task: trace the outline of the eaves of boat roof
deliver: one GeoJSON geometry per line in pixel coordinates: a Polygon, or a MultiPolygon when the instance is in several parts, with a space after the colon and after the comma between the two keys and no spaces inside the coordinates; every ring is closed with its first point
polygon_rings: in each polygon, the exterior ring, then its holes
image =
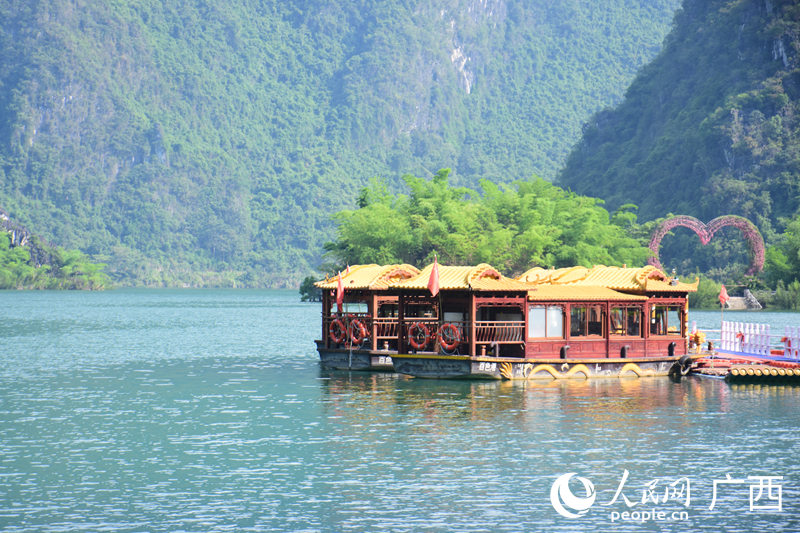
{"type": "Polygon", "coordinates": [[[676,293],[693,292],[697,290],[698,282],[692,283],[686,283],[671,279],[662,271],[651,265],[639,268],[634,268],[598,265],[589,268],[580,266],[548,270],[537,267],[529,270],[515,279],[534,285],[550,284],[554,285],[599,286],[621,291],[631,291],[639,293],[650,292],[672,292],[676,293]]]}
{"type": "MultiPolygon", "coordinates": [[[[438,265],[439,275],[439,291],[461,290],[474,291],[513,292],[526,292],[530,287],[512,278],[505,277],[490,265],[484,263],[476,266],[458,266],[438,265]]],[[[391,288],[395,289],[416,290],[427,290],[432,272],[433,264],[429,264],[415,277],[392,284],[391,288]]]]}
{"type": "Polygon", "coordinates": [[[633,302],[643,302],[648,300],[647,296],[639,294],[634,294],[617,291],[606,287],[594,286],[541,284],[535,286],[528,291],[528,301],[548,302],[567,301],[610,301],[633,302]]]}
{"type": "MultiPolygon", "coordinates": [[[[342,285],[345,290],[376,290],[387,289],[397,281],[411,278],[419,274],[419,269],[409,264],[399,264],[385,265],[369,264],[367,265],[351,265],[349,272],[342,272],[342,285]]],[[[338,288],[338,274],[324,280],[316,282],[315,286],[325,290],[338,288]]]]}

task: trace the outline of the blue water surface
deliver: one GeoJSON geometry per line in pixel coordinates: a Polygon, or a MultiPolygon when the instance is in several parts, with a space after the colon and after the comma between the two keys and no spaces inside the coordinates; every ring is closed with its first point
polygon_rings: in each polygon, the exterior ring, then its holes
{"type": "MultiPolygon", "coordinates": [[[[800,388],[728,384],[721,380],[685,379],[676,384],[665,378],[556,382],[476,382],[411,379],[390,374],[328,372],[320,369],[313,341],[319,334],[320,304],[300,303],[295,291],[177,290],[123,290],[103,292],[0,292],[0,358],[0,531],[477,531],[800,531],[800,461],[799,456],[800,388]],[[578,477],[592,483],[594,500],[577,519],[564,517],[553,508],[550,491],[557,478],[574,472],[568,491],[584,503],[592,499],[578,477]],[[715,479],[718,493],[711,508],[715,479]]],[[[752,313],[735,319],[796,324],[800,315],[787,313],[752,313]]],[[[719,313],[692,313],[699,327],[718,328],[719,313]]]]}

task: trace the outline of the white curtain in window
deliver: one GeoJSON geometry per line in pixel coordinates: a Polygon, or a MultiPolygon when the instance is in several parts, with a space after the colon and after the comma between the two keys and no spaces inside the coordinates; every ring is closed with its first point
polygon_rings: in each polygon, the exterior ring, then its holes
{"type": "Polygon", "coordinates": [[[561,308],[556,306],[551,306],[547,308],[547,337],[554,338],[558,338],[563,337],[563,314],[561,308]]]}
{"type": "Polygon", "coordinates": [[[546,322],[545,307],[541,306],[531,306],[529,310],[529,318],[528,337],[535,338],[540,338],[545,337],[546,331],[546,322]]]}

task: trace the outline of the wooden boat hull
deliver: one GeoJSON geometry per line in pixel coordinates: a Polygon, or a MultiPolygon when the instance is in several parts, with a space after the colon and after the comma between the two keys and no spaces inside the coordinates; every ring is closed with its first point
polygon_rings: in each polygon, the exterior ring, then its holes
{"type": "Polygon", "coordinates": [[[318,341],[318,350],[321,364],[326,368],[338,370],[373,371],[384,372],[394,372],[393,361],[392,354],[374,352],[362,350],[351,350],[343,348],[325,348],[323,344],[318,341]]]}
{"type": "Polygon", "coordinates": [[[544,380],[563,379],[614,378],[666,376],[679,371],[683,366],[688,372],[688,366],[681,356],[673,356],[638,358],[554,359],[529,359],[475,356],[457,356],[426,354],[399,354],[393,356],[394,370],[398,373],[427,378],[519,380],[544,379],[544,380]]]}

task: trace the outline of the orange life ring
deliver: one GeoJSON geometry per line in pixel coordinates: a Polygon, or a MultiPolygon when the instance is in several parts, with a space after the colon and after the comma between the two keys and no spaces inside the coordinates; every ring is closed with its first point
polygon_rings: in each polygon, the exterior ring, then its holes
{"type": "Polygon", "coordinates": [[[350,324],[350,339],[353,345],[360,345],[364,340],[367,336],[367,331],[366,327],[362,321],[358,319],[354,319],[350,324]]]}
{"type": "Polygon", "coordinates": [[[421,350],[425,348],[430,340],[430,332],[427,326],[420,322],[415,322],[408,328],[408,343],[416,350],[421,350]]]}
{"type": "Polygon", "coordinates": [[[342,319],[336,317],[331,323],[329,327],[329,331],[330,339],[336,344],[340,344],[345,340],[347,330],[344,323],[342,319]]]}
{"type": "Polygon", "coordinates": [[[461,338],[460,331],[458,327],[451,323],[444,323],[439,329],[437,335],[438,342],[442,348],[448,351],[454,350],[459,345],[461,338]]]}

